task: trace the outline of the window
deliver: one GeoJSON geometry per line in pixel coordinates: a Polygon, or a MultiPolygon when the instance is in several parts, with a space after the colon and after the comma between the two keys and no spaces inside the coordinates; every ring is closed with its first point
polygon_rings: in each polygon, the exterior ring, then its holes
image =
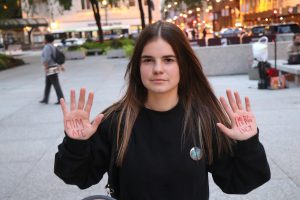
{"type": "Polygon", "coordinates": [[[83,10],[85,9],[85,0],[81,0],[82,11],[83,10]]]}
{"type": "Polygon", "coordinates": [[[129,0],[129,6],[131,7],[135,6],[135,0],[129,0]]]}
{"type": "Polygon", "coordinates": [[[81,2],[82,10],[89,9],[91,9],[91,5],[89,0],[81,0],[81,2]]]}
{"type": "Polygon", "coordinates": [[[88,0],[86,0],[86,5],[87,9],[90,9],[91,8],[90,1],[88,0]]]}

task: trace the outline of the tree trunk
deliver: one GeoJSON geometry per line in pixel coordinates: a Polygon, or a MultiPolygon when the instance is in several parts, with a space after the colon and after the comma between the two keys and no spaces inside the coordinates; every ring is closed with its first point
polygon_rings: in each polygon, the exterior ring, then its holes
{"type": "Polygon", "coordinates": [[[138,0],[138,2],[140,13],[141,21],[142,29],[146,28],[145,27],[145,18],[142,4],[142,0],[138,0]]]}
{"type": "Polygon", "coordinates": [[[151,0],[147,0],[148,8],[149,23],[150,24],[152,24],[152,4],[151,0]]]}
{"type": "Polygon", "coordinates": [[[31,44],[31,34],[33,30],[33,27],[31,27],[31,28],[28,32],[28,42],[30,46],[31,44]]]}
{"type": "Polygon", "coordinates": [[[103,32],[101,24],[101,17],[99,9],[99,5],[97,0],[90,0],[90,2],[92,6],[93,11],[95,20],[96,22],[96,24],[98,28],[98,38],[100,42],[103,42],[104,40],[103,36],[103,32]]]}

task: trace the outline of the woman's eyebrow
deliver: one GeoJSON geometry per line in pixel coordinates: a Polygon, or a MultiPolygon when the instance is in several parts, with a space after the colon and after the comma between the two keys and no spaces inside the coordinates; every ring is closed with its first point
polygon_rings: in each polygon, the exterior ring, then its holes
{"type": "Polygon", "coordinates": [[[142,55],[141,58],[153,58],[153,56],[146,55],[142,55]]]}
{"type": "Polygon", "coordinates": [[[176,56],[174,55],[164,55],[166,56],[162,56],[162,58],[176,58],[176,56]]]}
{"type": "MultiPolygon", "coordinates": [[[[162,58],[176,58],[176,56],[174,55],[166,55],[162,56],[162,58]]],[[[141,58],[153,58],[153,56],[147,55],[142,55],[141,58]]]]}

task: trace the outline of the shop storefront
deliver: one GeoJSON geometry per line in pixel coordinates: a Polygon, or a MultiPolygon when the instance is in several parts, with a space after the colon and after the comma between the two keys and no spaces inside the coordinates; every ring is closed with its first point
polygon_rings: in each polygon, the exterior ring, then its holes
{"type": "Polygon", "coordinates": [[[41,39],[47,30],[48,26],[48,22],[46,19],[42,18],[33,18],[23,19],[19,18],[17,19],[10,19],[0,20],[0,27],[3,43],[6,48],[11,44],[20,44],[25,48],[29,48],[29,47],[41,44],[44,41],[41,39]]]}
{"type": "Polygon", "coordinates": [[[243,16],[244,20],[243,19],[245,27],[246,26],[250,26],[266,24],[288,23],[294,22],[300,24],[300,4],[297,5],[293,7],[286,7],[286,8],[270,10],[263,12],[256,13],[246,14],[243,16]]]}

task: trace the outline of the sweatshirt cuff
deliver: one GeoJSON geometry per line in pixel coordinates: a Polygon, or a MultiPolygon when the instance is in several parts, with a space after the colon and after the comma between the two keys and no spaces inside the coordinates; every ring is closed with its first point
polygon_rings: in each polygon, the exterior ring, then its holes
{"type": "Polygon", "coordinates": [[[89,148],[90,148],[89,144],[89,140],[78,140],[70,138],[66,133],[65,136],[64,140],[65,146],[68,150],[70,152],[77,155],[87,155],[89,152],[89,148]]]}
{"type": "Polygon", "coordinates": [[[257,134],[247,140],[242,141],[238,141],[237,144],[238,149],[242,151],[250,151],[258,148],[259,144],[259,129],[257,129],[257,134]]]}

